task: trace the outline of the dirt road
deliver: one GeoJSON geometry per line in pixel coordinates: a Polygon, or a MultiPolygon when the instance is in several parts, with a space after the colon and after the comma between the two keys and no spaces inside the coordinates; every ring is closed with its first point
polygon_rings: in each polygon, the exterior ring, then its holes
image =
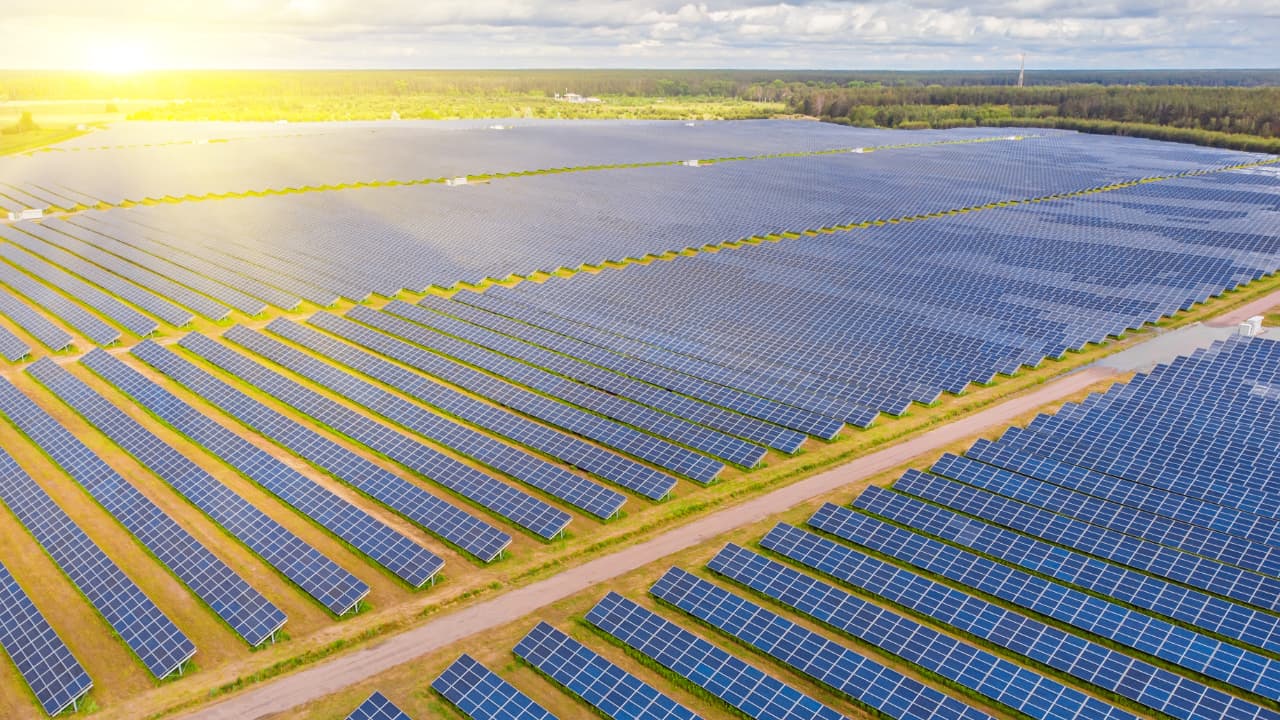
{"type": "Polygon", "coordinates": [[[185,717],[206,720],[247,720],[286,711],[445,647],[461,639],[510,622],[543,607],[739,527],[763,520],[782,510],[902,465],[918,456],[975,435],[991,427],[1008,425],[1014,418],[1072,394],[1116,373],[1110,369],[1092,366],[1049,383],[1032,392],[1008,400],[969,417],[945,425],[904,442],[718,512],[535,583],[441,617],[368,648],[345,655],[257,687],[185,717]]]}

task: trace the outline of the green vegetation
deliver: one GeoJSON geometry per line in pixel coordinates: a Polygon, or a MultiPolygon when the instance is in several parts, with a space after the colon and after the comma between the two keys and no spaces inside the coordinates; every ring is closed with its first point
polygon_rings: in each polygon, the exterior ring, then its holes
{"type": "Polygon", "coordinates": [[[391,119],[534,118],[736,119],[799,115],[845,124],[909,129],[990,126],[1052,127],[1095,133],[1128,135],[1254,151],[1280,152],[1280,70],[1225,71],[1030,71],[1028,87],[1015,87],[1016,71],[940,72],[561,70],[488,71],[235,71],[155,72],[121,76],[63,72],[0,72],[0,121],[23,105],[42,127],[56,126],[44,113],[66,114],[66,104],[88,105],[96,119],[306,121],[391,119]],[[560,92],[598,97],[602,102],[572,103],[555,98],[560,92]]]}

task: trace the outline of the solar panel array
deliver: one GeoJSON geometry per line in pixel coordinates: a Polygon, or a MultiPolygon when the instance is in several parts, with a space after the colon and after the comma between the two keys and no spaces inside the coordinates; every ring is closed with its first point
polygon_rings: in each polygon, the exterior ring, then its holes
{"type": "Polygon", "coordinates": [[[33,537],[155,677],[164,678],[179,670],[196,652],[196,646],[89,537],[17,463],[7,452],[0,450],[0,499],[27,529],[33,537]]]}
{"type": "MultiPolygon", "coordinates": [[[[1175,362],[990,441],[980,441],[965,456],[945,455],[926,474],[911,470],[889,490],[869,488],[850,509],[827,504],[808,521],[823,537],[781,523],[760,542],[771,553],[814,570],[870,597],[879,598],[1080,681],[1173,717],[1280,717],[1273,707],[1280,694],[1276,661],[1277,617],[1234,597],[1239,595],[1271,610],[1275,575],[1245,575],[1242,567],[1206,557],[1205,536],[1217,538],[1216,553],[1246,565],[1273,545],[1266,543],[1278,519],[1219,502],[1265,480],[1273,454],[1241,450],[1275,447],[1279,438],[1280,341],[1234,339],[1175,362]],[[1093,523],[1101,518],[1125,530],[1106,530],[1093,523]],[[1115,506],[1100,514],[1103,501],[1115,506]]],[[[824,622],[865,638],[878,631],[872,616],[855,614],[867,604],[842,590],[732,545],[711,562],[711,568],[824,622]]],[[[922,651],[921,638],[899,632],[870,642],[903,658],[922,651]]],[[[926,666],[945,657],[935,650],[916,661],[926,666]]],[[[1257,487],[1248,493],[1262,500],[1270,491],[1257,487]]]]}
{"type": "Polygon", "coordinates": [[[406,435],[383,425],[243,356],[199,333],[193,333],[181,338],[180,345],[246,382],[332,428],[528,530],[544,538],[553,538],[564,530],[571,517],[568,513],[485,474],[406,435]]]}
{"type": "Polygon", "coordinates": [[[81,665],[6,567],[0,563],[0,645],[12,661],[46,713],[54,717],[77,703],[92,687],[92,680],[81,665]]]}
{"type": "MultiPolygon", "coordinates": [[[[35,311],[28,305],[7,292],[0,290],[0,312],[51,350],[58,351],[67,348],[72,342],[72,337],[65,331],[58,327],[42,314],[35,311]]],[[[11,360],[21,359],[21,355],[17,358],[6,356],[11,360]]]]}
{"type": "Polygon", "coordinates": [[[244,423],[394,510],[422,527],[487,562],[497,558],[512,540],[509,535],[438,498],[406,480],[355,454],[330,439],[267,407],[167,349],[151,341],[133,347],[132,354],[244,423]]]}
{"type": "Polygon", "coordinates": [[[786,720],[804,718],[823,720],[839,720],[842,715],[772,676],[728,653],[678,625],[616,593],[610,592],[586,616],[590,623],[629,647],[750,716],[764,720],[786,720]]]}
{"type": "Polygon", "coordinates": [[[607,519],[617,514],[625,500],[624,495],[602,487],[517,448],[498,441],[469,427],[429,411],[340,369],[248,328],[236,326],[224,333],[224,338],[309,379],[339,396],[356,403],[422,436],[599,517],[607,519]]]}
{"type": "Polygon", "coordinates": [[[543,622],[533,628],[514,648],[515,654],[610,718],[643,718],[647,720],[698,720],[698,716],[666,695],[547,623],[543,622]]]}
{"type": "Polygon", "coordinates": [[[375,692],[347,716],[346,720],[410,720],[409,716],[402,711],[383,695],[379,692],[375,692]]]}
{"type": "MultiPolygon", "coordinates": [[[[0,409],[15,425],[56,462],[102,506],[249,644],[256,646],[272,638],[286,621],[285,613],[265,598],[237,573],[91,450],[70,431],[12,385],[0,385],[0,409]]],[[[91,392],[46,357],[30,367],[28,372],[59,394],[91,392]]]]}
{"type": "Polygon", "coordinates": [[[189,438],[340,538],[378,562],[415,588],[431,581],[443,566],[443,560],[415,542],[210,418],[105,351],[98,349],[81,358],[81,362],[189,438]]]}
{"type": "Polygon", "coordinates": [[[651,436],[630,427],[513,384],[496,380],[490,375],[476,371],[459,360],[443,364],[437,359],[443,356],[426,350],[424,345],[434,339],[426,329],[369,308],[356,306],[346,316],[367,326],[354,325],[325,314],[314,316],[310,322],[315,325],[472,391],[500,404],[660,466],[670,471],[703,483],[711,483],[723,468],[723,463],[663,439],[651,436]]]}
{"type": "MultiPolygon", "coordinates": [[[[475,399],[461,392],[412,372],[378,355],[337,340],[330,336],[283,318],[278,318],[265,326],[268,331],[392,387],[424,403],[516,442],[534,449],[654,500],[660,500],[670,493],[676,482],[675,478],[617,454],[611,453],[566,433],[559,432],[504,409],[475,399]]],[[[320,323],[322,316],[316,315],[312,320],[320,323]]],[[[347,323],[353,330],[360,327],[347,323]]]]}
{"type": "Polygon", "coordinates": [[[195,506],[336,615],[349,613],[369,591],[370,587],[232,490],[52,360],[45,358],[28,368],[29,372],[97,428],[171,486],[195,506]]]}
{"type": "Polygon", "coordinates": [[[527,696],[472,658],[464,653],[432,682],[431,686],[469,718],[476,720],[557,720],[554,716],[527,696]]]}

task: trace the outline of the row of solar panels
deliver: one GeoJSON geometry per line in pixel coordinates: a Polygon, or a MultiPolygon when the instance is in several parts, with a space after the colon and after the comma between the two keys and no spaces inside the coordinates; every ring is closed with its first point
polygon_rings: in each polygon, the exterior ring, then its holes
{"type": "MultiPolygon", "coordinates": [[[[897,718],[986,718],[968,699],[1031,718],[1131,718],[1151,714],[1179,718],[1280,718],[1280,606],[1280,577],[1267,560],[1280,550],[1275,448],[1280,445],[1280,340],[1239,340],[1219,344],[1005,434],[999,441],[980,441],[963,456],[945,455],[927,474],[911,470],[890,489],[869,488],[848,508],[827,503],[808,520],[808,529],[780,523],[751,549],[730,543],[706,564],[714,580],[673,567],[649,589],[660,609],[611,593],[586,614],[587,623],[686,682],[752,718],[839,718],[842,714],[749,662],[740,650],[729,652],[659,612],[664,606],[873,711],[897,718]],[[941,692],[885,666],[885,656],[921,671],[941,692]]],[[[609,718],[694,717],[669,697],[550,625],[541,622],[516,646],[514,654],[609,718]]],[[[553,717],[521,691],[464,655],[432,684],[468,717],[477,719],[553,717]]]]}
{"type": "MultiPolygon", "coordinates": [[[[46,357],[27,368],[27,373],[224,529],[336,615],[349,613],[370,590],[367,585],[263,513],[63,366],[46,357]]],[[[216,614],[253,646],[269,640],[285,621],[285,614],[14,385],[0,382],[0,410],[216,614]]],[[[110,353],[97,348],[79,362],[180,433],[416,588],[429,582],[443,566],[441,558],[264,451],[110,353]]],[[[510,534],[370,462],[305,425],[273,409],[171,349],[147,340],[130,353],[234,418],[457,547],[484,561],[495,559],[511,541],[510,534]]],[[[548,539],[563,530],[570,515],[534,496],[462,463],[403,432],[393,430],[212,339],[193,333],[179,342],[184,349],[348,437],[378,451],[491,512],[548,539]]],[[[237,326],[227,333],[228,339],[419,435],[465,455],[577,508],[606,519],[616,512],[625,496],[417,405],[260,332],[237,326]]],[[[195,651],[194,645],[15,463],[11,463],[1,498],[158,678],[174,673],[195,651]]],[[[271,324],[272,332],[320,355],[351,365],[436,408],[513,436],[515,440],[658,500],[671,491],[674,478],[523,417],[489,405],[317,331],[280,319],[271,324]]],[[[69,676],[50,684],[49,671],[36,668],[28,678],[32,688],[57,687],[39,700],[49,710],[75,701],[85,689],[72,680],[83,672],[73,663],[61,667],[69,676]]]]}
{"type": "MultiPolygon", "coordinates": [[[[450,321],[448,327],[474,341],[597,382],[596,369],[546,354],[552,352],[613,369],[682,392],[751,414],[750,405],[705,388],[718,385],[823,419],[866,425],[881,411],[899,414],[915,402],[932,403],[945,391],[956,392],[1167,316],[1280,269],[1280,236],[1271,217],[1280,197],[1280,174],[1240,171],[1157,182],[1090,196],[760,245],[605,272],[455,294],[451,300],[426,299],[422,307],[483,327],[479,330],[450,321]],[[1177,211],[1185,207],[1232,210],[1239,216],[1206,225],[1177,211]],[[1077,218],[1109,218],[1106,230],[1073,224],[1077,218]],[[542,347],[534,350],[499,335],[542,347]]],[[[795,430],[821,434],[822,428],[770,410],[764,415],[795,430]]]]}

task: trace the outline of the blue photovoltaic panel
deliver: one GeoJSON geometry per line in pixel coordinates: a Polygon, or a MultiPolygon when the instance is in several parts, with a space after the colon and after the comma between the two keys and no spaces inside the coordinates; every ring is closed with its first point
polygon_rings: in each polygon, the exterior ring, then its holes
{"type": "Polygon", "coordinates": [[[0,563],[0,646],[10,658],[46,713],[51,716],[57,715],[74,704],[90,690],[93,683],[87,673],[4,565],[0,563]]]}
{"type": "Polygon", "coordinates": [[[902,720],[925,720],[951,718],[975,720],[989,716],[932,688],[906,677],[756,604],[678,568],[672,568],[649,589],[651,594],[756,648],[785,664],[845,694],[902,720]]]}
{"type": "Polygon", "coordinates": [[[1276,712],[1069,633],[789,525],[779,524],[760,541],[762,546],[851,585],[1000,646],[1163,713],[1186,720],[1208,717],[1240,719],[1280,718],[1276,712]]]}
{"type": "MultiPolygon", "coordinates": [[[[447,324],[449,318],[397,300],[388,304],[382,312],[413,322],[402,327],[401,337],[551,396],[744,467],[755,467],[767,452],[765,448],[648,408],[616,396],[564,378],[472,343],[465,342],[449,335],[437,327],[447,324]]],[[[518,342],[508,338],[505,345],[514,345],[518,342]]],[[[452,332],[465,332],[450,325],[452,332]]],[[[509,348],[512,353],[519,353],[519,349],[509,348]]]]}
{"type": "Polygon", "coordinates": [[[557,720],[554,716],[527,696],[466,654],[460,657],[432,682],[432,687],[466,715],[474,720],[557,720]]]}
{"type": "Polygon", "coordinates": [[[51,350],[58,351],[69,346],[73,340],[69,334],[54,324],[49,319],[6,291],[0,289],[0,312],[51,350]]]}
{"type": "Polygon", "coordinates": [[[855,507],[1048,576],[1161,614],[1199,628],[1237,639],[1249,645],[1276,653],[1280,651],[1280,619],[1258,610],[1152,576],[1019,534],[904,495],[872,486],[865,489],[854,502],[855,507]]]}
{"type": "Polygon", "coordinates": [[[0,326],[0,355],[11,362],[16,362],[27,356],[30,352],[30,347],[22,340],[7,328],[0,326]]]}
{"type": "Polygon", "coordinates": [[[163,678],[179,670],[196,652],[196,646],[85,533],[21,467],[4,451],[0,449],[0,498],[129,647],[134,651],[155,677],[163,678]]]}
{"type": "Polygon", "coordinates": [[[570,435],[553,429],[502,408],[476,399],[399,366],[381,357],[284,318],[277,318],[267,325],[267,330],[302,346],[326,358],[343,364],[397,389],[420,401],[512,440],[545,453],[611,482],[656,500],[664,498],[677,483],[674,478],[623,456],[608,451],[570,435]]]}
{"type": "Polygon", "coordinates": [[[189,405],[104,350],[96,349],[81,359],[81,363],[90,368],[182,433],[327,529],[396,574],[407,583],[419,587],[431,580],[443,566],[443,560],[404,535],[287,465],[189,405]]]}
{"type": "Polygon", "coordinates": [[[808,521],[811,526],[1027,609],[1177,665],[1258,694],[1280,700],[1280,665],[1264,656],[1064,586],[838,506],[826,504],[808,521]]]}
{"type": "Polygon", "coordinates": [[[607,716],[616,720],[700,720],[697,715],[648,684],[547,623],[541,621],[514,647],[514,653],[607,716]]]}
{"type": "Polygon", "coordinates": [[[252,428],[335,476],[429,531],[486,562],[497,558],[512,540],[510,535],[438,498],[414,484],[354,453],[325,436],[290,419],[243,393],[156,343],[147,340],[131,349],[132,354],[252,428]]]}
{"type": "MultiPolygon", "coordinates": [[[[1021,667],[984,650],[968,645],[897,614],[731,543],[709,562],[708,568],[807,615],[949,679],[1030,717],[1057,720],[1073,718],[1123,718],[1136,720],[1136,716],[1066,686],[1049,677],[1021,667]]],[[[886,697],[869,687],[857,698],[881,710],[920,691],[918,683],[899,675],[899,685],[886,697]]]]}
{"type": "Polygon", "coordinates": [[[1280,610],[1280,579],[1264,576],[1075,520],[946,479],[911,470],[894,484],[895,489],[965,512],[995,523],[1122,564],[1272,611],[1280,610]]]}
{"type": "Polygon", "coordinates": [[[247,501],[82,382],[47,357],[29,367],[28,371],[116,443],[146,466],[212,519],[336,615],[351,611],[370,589],[366,584],[247,501]]]}
{"type": "MultiPolygon", "coordinates": [[[[1048,458],[1031,455],[1010,446],[981,439],[964,452],[965,457],[1101,497],[1115,500],[1128,506],[1272,546],[1280,546],[1280,522],[1275,519],[1198,497],[1181,494],[1192,488],[1168,489],[1158,488],[1126,480],[1048,458]]],[[[1244,486],[1233,486],[1238,490],[1249,492],[1244,486]]],[[[1257,497],[1262,494],[1254,491],[1253,495],[1257,497]]]]}
{"type": "Polygon", "coordinates": [[[191,322],[194,318],[192,313],[128,280],[89,262],[76,255],[33,235],[45,235],[45,231],[38,225],[31,223],[24,223],[8,228],[0,227],[0,233],[4,238],[32,254],[75,274],[152,314],[169,324],[180,327],[191,322]]]}
{"type": "Polygon", "coordinates": [[[383,695],[379,692],[375,692],[347,716],[346,720],[411,720],[409,716],[402,711],[383,695]]]}
{"type": "Polygon", "coordinates": [[[419,311],[414,312],[401,305],[396,306],[395,313],[442,331],[604,391],[731,435],[787,453],[794,453],[805,439],[804,434],[736,412],[730,411],[606,369],[564,354],[550,351],[530,343],[518,335],[503,334],[456,316],[478,312],[465,305],[434,296],[428,296],[417,303],[419,311]],[[423,307],[434,312],[422,313],[423,307]]]}
{"type": "MultiPolygon", "coordinates": [[[[258,645],[269,639],[286,621],[285,613],[269,601],[165,512],[94,453],[61,424],[15,387],[0,383],[0,410],[79,484],[185,584],[252,646],[258,645]]],[[[75,392],[69,383],[58,382],[66,372],[46,358],[28,368],[32,375],[49,385],[75,392]]]]}
{"type": "MultiPolygon", "coordinates": [[[[39,224],[25,223],[17,225],[22,230],[64,250],[74,253],[115,274],[149,290],[161,298],[165,298],[212,320],[224,320],[230,313],[230,308],[158,274],[95,247],[88,243],[55,230],[54,225],[46,221],[39,224]]],[[[172,315],[173,320],[181,320],[181,315],[172,315]]],[[[156,313],[163,319],[170,321],[169,317],[156,313]]],[[[62,229],[73,227],[68,225],[61,225],[62,229]]],[[[148,307],[140,303],[139,307],[148,307]]]]}
{"type": "Polygon", "coordinates": [[[791,429],[826,439],[833,439],[843,426],[842,422],[706,381],[598,347],[568,335],[539,327],[527,317],[514,315],[515,319],[458,301],[465,297],[470,300],[471,293],[461,293],[448,300],[430,295],[418,304],[425,306],[429,300],[434,308],[482,326],[640,380],[791,429]]]}
{"type": "Polygon", "coordinates": [[[248,383],[314,418],[321,419],[324,424],[479,504],[546,539],[553,538],[564,530],[572,518],[569,514],[409,437],[323,396],[253,361],[223,345],[199,333],[191,333],[179,340],[180,345],[248,383]]]}
{"type": "Polygon", "coordinates": [[[388,315],[357,306],[348,313],[349,318],[365,325],[361,325],[326,313],[318,313],[308,321],[314,325],[448,381],[495,402],[657,465],[701,483],[712,482],[724,466],[720,462],[675,444],[538,394],[472,369],[461,363],[389,336],[389,332],[412,332],[411,324],[388,315]],[[370,327],[383,331],[375,333],[370,327]]]}
{"type": "Polygon", "coordinates": [[[611,591],[586,615],[589,622],[628,646],[750,716],[762,720],[843,720],[841,714],[645,608],[611,591]]]}
{"type": "MultiPolygon", "coordinates": [[[[91,341],[100,345],[109,345],[119,340],[121,335],[120,331],[48,287],[5,263],[0,263],[0,281],[76,329],[91,341]]],[[[47,331],[38,335],[49,347],[54,347],[60,337],[47,331]]]]}
{"type": "Polygon", "coordinates": [[[225,338],[303,376],[343,397],[427,438],[545,492],[602,519],[612,518],[620,509],[627,498],[620,493],[600,486],[519,449],[498,441],[469,427],[425,409],[334,366],[243,326],[235,326],[223,334],[225,338]]]}
{"type": "Polygon", "coordinates": [[[1089,495],[948,453],[931,468],[931,472],[1010,498],[1055,511],[1070,517],[1132,536],[1273,576],[1280,575],[1280,548],[1172,519],[1089,495]]]}
{"type": "Polygon", "coordinates": [[[49,263],[8,244],[2,244],[0,248],[0,256],[96,310],[140,337],[145,337],[159,330],[159,323],[115,298],[49,263]]]}

